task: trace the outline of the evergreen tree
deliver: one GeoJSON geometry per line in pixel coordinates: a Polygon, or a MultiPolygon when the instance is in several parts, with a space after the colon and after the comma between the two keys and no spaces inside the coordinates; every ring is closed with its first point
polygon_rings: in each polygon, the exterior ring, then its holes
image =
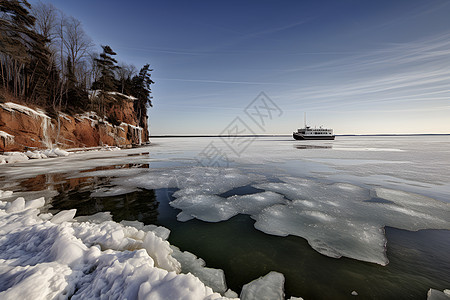
{"type": "Polygon", "coordinates": [[[101,75],[99,79],[93,85],[93,89],[99,89],[104,92],[108,92],[115,91],[116,89],[115,70],[119,67],[115,64],[117,64],[117,60],[112,57],[117,54],[107,45],[102,47],[104,51],[100,54],[100,58],[95,59],[98,68],[99,68],[101,75]]]}
{"type": "Polygon", "coordinates": [[[0,65],[2,81],[4,87],[12,92],[14,96],[19,97],[44,95],[45,80],[36,79],[38,75],[36,72],[42,71],[41,64],[45,65],[48,58],[48,53],[45,48],[45,38],[33,30],[35,19],[29,12],[30,4],[25,0],[0,0],[0,65]],[[37,90],[42,90],[40,94],[37,90]],[[35,84],[39,84],[38,88],[35,84]]]}
{"type": "Polygon", "coordinates": [[[96,110],[104,115],[106,110],[105,106],[109,105],[113,98],[109,93],[116,90],[115,70],[119,67],[115,64],[117,64],[117,60],[112,57],[117,54],[110,48],[107,44],[106,46],[102,46],[103,52],[99,55],[100,57],[95,59],[96,64],[101,74],[97,81],[92,84],[92,89],[96,90],[100,90],[98,97],[96,110]]]}
{"type": "Polygon", "coordinates": [[[138,99],[134,104],[134,108],[138,116],[139,122],[141,127],[144,127],[147,119],[146,113],[148,107],[152,107],[151,96],[151,84],[154,84],[154,82],[151,78],[150,72],[154,69],[150,69],[150,65],[146,64],[141,69],[138,75],[134,76],[132,80],[132,95],[138,99]]]}

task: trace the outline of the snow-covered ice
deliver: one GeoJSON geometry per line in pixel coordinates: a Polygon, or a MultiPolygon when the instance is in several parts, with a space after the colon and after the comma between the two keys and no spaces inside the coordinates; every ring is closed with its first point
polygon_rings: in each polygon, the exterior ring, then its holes
{"type": "MultiPolygon", "coordinates": [[[[159,227],[146,227],[142,224],[127,223],[138,227],[124,225],[110,221],[90,222],[73,219],[74,211],[62,211],[54,216],[47,222],[48,214],[41,218],[39,209],[46,201],[42,198],[30,201],[20,198],[10,202],[0,202],[0,289],[0,299],[46,299],[61,298],[84,299],[92,298],[151,299],[225,299],[193,275],[180,273],[182,265],[172,256],[173,250],[168,242],[151,230],[159,227]]],[[[203,272],[204,262],[195,263],[195,259],[185,259],[188,265],[194,264],[197,273],[220,274],[221,271],[207,268],[203,272]]],[[[95,220],[105,219],[105,215],[91,217],[95,220]]],[[[166,236],[164,230],[158,231],[166,236]]]]}

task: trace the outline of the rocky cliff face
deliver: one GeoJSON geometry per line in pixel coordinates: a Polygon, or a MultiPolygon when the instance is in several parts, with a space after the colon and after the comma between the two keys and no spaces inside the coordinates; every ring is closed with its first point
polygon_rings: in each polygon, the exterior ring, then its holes
{"type": "Polygon", "coordinates": [[[55,118],[50,118],[44,111],[9,102],[0,104],[0,151],[20,151],[58,147],[64,149],[90,147],[107,145],[112,146],[127,147],[146,143],[149,137],[147,125],[145,128],[140,127],[133,108],[133,101],[124,101],[120,106],[113,106],[108,114],[114,116],[116,123],[121,125],[114,125],[92,112],[71,116],[61,113],[55,118]]]}

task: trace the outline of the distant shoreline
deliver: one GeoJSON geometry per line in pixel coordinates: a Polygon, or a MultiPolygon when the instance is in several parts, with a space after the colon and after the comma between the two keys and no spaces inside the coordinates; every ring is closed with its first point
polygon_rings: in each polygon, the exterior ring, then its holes
{"type": "MultiPolygon", "coordinates": [[[[450,136],[450,133],[446,134],[435,134],[429,133],[431,134],[346,134],[336,135],[336,137],[349,137],[354,136],[358,137],[363,136],[390,136],[394,137],[405,136],[450,136]]],[[[222,137],[226,137],[226,135],[170,135],[156,135],[154,136],[150,136],[150,138],[187,138],[185,137],[194,138],[201,138],[222,137]]],[[[292,137],[292,134],[275,134],[273,135],[234,135],[237,137],[292,137]]]]}

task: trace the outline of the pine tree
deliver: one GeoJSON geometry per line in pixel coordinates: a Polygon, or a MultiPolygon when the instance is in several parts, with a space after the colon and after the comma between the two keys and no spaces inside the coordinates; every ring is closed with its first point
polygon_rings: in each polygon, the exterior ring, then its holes
{"type": "Polygon", "coordinates": [[[151,84],[154,84],[154,82],[151,78],[150,72],[154,69],[150,69],[150,65],[146,64],[141,69],[138,75],[134,76],[132,80],[132,95],[138,99],[135,101],[134,108],[138,116],[139,122],[141,127],[144,127],[147,119],[146,113],[148,107],[152,107],[151,96],[151,84]]]}
{"type": "Polygon", "coordinates": [[[115,64],[117,64],[117,60],[112,57],[117,54],[107,45],[102,47],[104,51],[100,54],[100,58],[95,59],[97,66],[100,71],[101,75],[99,79],[92,84],[92,89],[96,90],[100,90],[99,95],[99,103],[97,108],[99,112],[105,114],[105,106],[114,98],[110,97],[110,94],[108,93],[116,90],[115,70],[119,67],[115,64]]]}
{"type": "Polygon", "coordinates": [[[14,96],[19,97],[26,97],[37,100],[37,102],[45,104],[46,99],[49,95],[48,86],[49,72],[48,68],[49,64],[49,54],[45,46],[46,40],[43,36],[35,32],[33,28],[36,19],[29,13],[30,5],[26,0],[0,0],[0,65],[2,81],[4,88],[11,91],[14,96]]]}
{"type": "Polygon", "coordinates": [[[100,71],[101,75],[97,82],[95,83],[98,88],[105,92],[115,91],[116,89],[115,74],[115,70],[119,67],[115,64],[117,64],[117,60],[112,57],[117,54],[108,46],[102,46],[103,50],[103,53],[101,53],[99,58],[95,60],[100,71]]]}

